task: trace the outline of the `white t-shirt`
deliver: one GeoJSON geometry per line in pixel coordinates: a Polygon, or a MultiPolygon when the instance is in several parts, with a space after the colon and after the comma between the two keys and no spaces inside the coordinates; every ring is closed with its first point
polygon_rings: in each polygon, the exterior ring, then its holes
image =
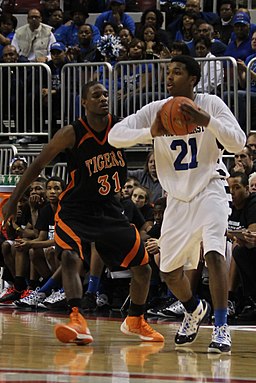
{"type": "MultiPolygon", "coordinates": [[[[223,150],[224,149],[231,153],[239,152],[244,147],[246,140],[245,134],[240,127],[236,119],[224,102],[218,97],[214,95],[204,94],[197,94],[194,101],[199,107],[209,113],[211,117],[207,127],[197,127],[194,132],[188,135],[180,136],[163,136],[154,138],[154,144],[156,167],[159,180],[164,190],[171,196],[182,201],[190,201],[209,184],[211,179],[227,177],[228,173],[221,159],[223,150]],[[217,170],[221,169],[221,175],[217,170]]],[[[153,102],[145,106],[135,114],[129,116],[118,123],[112,128],[109,134],[109,141],[111,145],[118,147],[130,147],[136,144],[148,144],[152,142],[152,138],[150,128],[156,116],[157,112],[167,100],[167,99],[153,102]]]]}

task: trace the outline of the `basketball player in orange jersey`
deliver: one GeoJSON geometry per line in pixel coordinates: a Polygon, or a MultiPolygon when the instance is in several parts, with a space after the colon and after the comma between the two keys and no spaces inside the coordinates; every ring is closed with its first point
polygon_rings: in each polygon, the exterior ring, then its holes
{"type": "Polygon", "coordinates": [[[184,96],[194,101],[200,109],[195,108],[187,103],[181,103],[181,111],[198,126],[192,133],[180,136],[168,135],[161,124],[160,111],[166,100],[155,101],[145,106],[135,114],[129,116],[114,126],[109,135],[110,144],[120,148],[134,145],[151,143],[153,138],[157,174],[162,187],[167,193],[167,204],[162,225],[160,243],[160,269],[167,286],[186,308],[184,319],[174,339],[177,348],[191,344],[196,338],[200,324],[208,312],[208,303],[193,296],[189,282],[184,270],[197,268],[200,251],[200,242],[203,241],[205,257],[209,271],[210,289],[214,310],[215,323],[208,352],[229,354],[231,350],[231,339],[227,321],[227,268],[225,260],[226,233],[229,209],[228,196],[225,189],[228,173],[222,161],[222,153],[225,148],[229,152],[236,152],[242,150],[246,137],[232,113],[221,99],[214,95],[194,93],[194,88],[200,79],[200,66],[191,56],[175,56],[168,65],[167,88],[171,96],[184,96]]]}
{"type": "Polygon", "coordinates": [[[87,344],[93,341],[85,319],[81,311],[82,286],[79,274],[81,263],[84,258],[88,243],[95,242],[96,248],[100,254],[104,254],[103,259],[106,265],[127,267],[131,269],[132,275],[130,290],[131,301],[127,317],[121,326],[121,331],[128,335],[135,335],[144,341],[164,342],[164,338],[161,334],[153,330],[144,319],[143,313],[149,287],[151,271],[148,261],[148,255],[141,241],[140,236],[135,227],[130,225],[123,213],[123,209],[115,195],[121,190],[126,178],[126,162],[123,151],[112,147],[107,140],[109,132],[117,120],[116,116],[109,115],[108,93],[105,87],[97,82],[90,82],[83,87],[82,94],[82,104],[86,111],[86,116],[59,130],[27,170],[13,192],[4,210],[5,221],[15,215],[17,203],[26,189],[48,163],[55,158],[58,153],[66,150],[69,171],[71,180],[63,193],[59,196],[59,204],[55,218],[56,223],[55,234],[56,247],[61,257],[63,285],[68,303],[71,309],[70,322],[56,325],[55,330],[56,337],[62,342],[66,343],[87,344]]]}

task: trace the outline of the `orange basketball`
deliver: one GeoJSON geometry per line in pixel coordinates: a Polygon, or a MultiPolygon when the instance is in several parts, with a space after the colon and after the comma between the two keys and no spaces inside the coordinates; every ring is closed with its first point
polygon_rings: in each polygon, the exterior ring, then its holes
{"type": "Polygon", "coordinates": [[[173,98],[168,101],[162,106],[160,115],[161,117],[161,121],[165,129],[172,135],[186,135],[194,131],[197,126],[197,124],[190,122],[189,118],[180,110],[180,104],[184,102],[189,104],[196,108],[197,108],[196,104],[190,99],[186,97],[178,96],[173,98]]]}

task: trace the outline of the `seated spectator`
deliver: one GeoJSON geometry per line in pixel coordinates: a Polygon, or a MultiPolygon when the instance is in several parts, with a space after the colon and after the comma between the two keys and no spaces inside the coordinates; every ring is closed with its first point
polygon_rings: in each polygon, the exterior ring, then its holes
{"type": "Polygon", "coordinates": [[[119,37],[122,45],[127,48],[130,42],[131,42],[134,37],[131,31],[128,29],[124,27],[120,29],[119,28],[118,35],[119,37]]]}
{"type": "Polygon", "coordinates": [[[252,193],[256,193],[256,172],[252,173],[249,176],[249,191],[252,195],[252,193]]]}
{"type": "Polygon", "coordinates": [[[168,47],[163,44],[159,39],[156,29],[152,26],[145,26],[142,32],[143,33],[142,42],[143,40],[146,46],[146,54],[145,58],[148,59],[159,59],[163,58],[168,54],[170,54],[168,47]]]}
{"type": "Polygon", "coordinates": [[[186,10],[182,16],[180,29],[177,30],[175,37],[175,41],[181,41],[185,42],[189,49],[192,54],[193,54],[194,46],[194,34],[193,30],[194,30],[196,24],[195,23],[198,18],[197,14],[196,13],[192,13],[186,10]]]}
{"type": "Polygon", "coordinates": [[[2,14],[0,17],[0,59],[2,56],[2,54],[4,46],[11,44],[17,25],[17,19],[15,16],[7,14],[2,14]]]}
{"type": "Polygon", "coordinates": [[[128,178],[126,180],[124,185],[121,190],[121,200],[128,198],[131,198],[134,188],[140,186],[140,183],[137,177],[133,176],[128,176],[128,178]]]}
{"type": "Polygon", "coordinates": [[[152,198],[152,203],[154,203],[157,199],[162,197],[163,195],[163,191],[158,179],[155,164],[154,152],[152,150],[147,156],[145,164],[144,169],[130,170],[128,170],[128,177],[132,176],[137,178],[142,186],[147,187],[150,191],[152,198]]]}
{"type": "Polygon", "coordinates": [[[21,157],[17,156],[12,159],[9,165],[9,173],[11,174],[18,175],[22,175],[25,171],[28,165],[27,160],[26,161],[25,157],[21,157]]]}
{"type": "Polygon", "coordinates": [[[246,145],[250,147],[253,152],[253,161],[255,161],[256,157],[256,133],[254,132],[250,132],[247,137],[246,145]]]}
{"type": "Polygon", "coordinates": [[[223,56],[229,56],[233,57],[237,60],[239,59],[245,61],[248,56],[254,53],[251,46],[250,31],[250,18],[245,12],[239,12],[235,14],[233,19],[234,31],[235,35],[235,39],[229,43],[223,56]]]}
{"type": "MultiPolygon", "coordinates": [[[[237,60],[238,70],[238,79],[240,87],[238,91],[238,120],[241,127],[246,131],[247,119],[247,110],[246,106],[247,104],[246,89],[247,71],[247,67],[249,62],[256,57],[256,31],[252,34],[251,43],[251,47],[254,53],[248,56],[244,61],[240,59],[237,60]]],[[[256,61],[250,66],[251,86],[251,91],[250,95],[251,99],[251,124],[250,129],[254,129],[256,126],[255,111],[256,113],[256,61]]]]}
{"type": "MultiPolygon", "coordinates": [[[[185,6],[185,11],[196,13],[199,19],[201,19],[208,23],[212,25],[219,23],[219,17],[217,13],[211,12],[201,12],[200,9],[201,9],[200,4],[200,0],[187,0],[185,6]]],[[[172,38],[174,39],[177,30],[180,29],[181,25],[182,15],[179,15],[178,17],[167,26],[167,30],[170,31],[172,38]]]]}
{"type": "Polygon", "coordinates": [[[87,62],[100,61],[99,55],[97,53],[97,46],[93,41],[93,30],[91,25],[89,24],[84,24],[79,27],[78,34],[78,45],[68,48],[66,54],[70,62],[87,62]]]}
{"type": "Polygon", "coordinates": [[[172,57],[179,55],[190,55],[190,51],[187,45],[184,41],[174,41],[171,48],[170,55],[172,57]]]}
{"type": "Polygon", "coordinates": [[[236,8],[236,2],[233,0],[222,0],[220,4],[219,13],[220,19],[220,23],[216,27],[219,33],[219,37],[222,42],[227,45],[230,41],[232,32],[233,32],[233,18],[235,14],[236,8]]]}
{"type": "MultiPolygon", "coordinates": [[[[66,50],[65,45],[59,42],[54,42],[50,48],[51,60],[46,63],[51,68],[51,75],[52,85],[51,89],[52,101],[53,108],[52,109],[52,136],[55,134],[58,128],[57,121],[61,119],[61,71],[63,67],[68,61],[66,55],[66,50]]],[[[42,92],[45,116],[47,119],[48,105],[48,93],[47,82],[44,82],[42,92]]]]}
{"type": "MultiPolygon", "coordinates": [[[[234,172],[229,178],[228,181],[233,203],[232,213],[229,219],[229,229],[245,229],[245,235],[243,239],[239,239],[234,235],[230,237],[233,242],[233,252],[232,250],[233,260],[238,270],[242,286],[244,298],[244,306],[249,297],[255,302],[256,296],[255,269],[256,265],[254,256],[255,252],[255,245],[253,245],[247,240],[246,233],[255,232],[256,230],[256,196],[249,193],[248,178],[245,173],[234,172]]],[[[238,304],[238,297],[236,296],[239,282],[233,283],[236,281],[235,268],[231,269],[233,274],[231,277],[232,283],[230,287],[230,297],[232,300],[233,306],[238,304]]],[[[246,313],[255,311],[255,304],[253,304],[250,311],[248,308],[246,313]]],[[[244,317],[242,313],[240,317],[244,317]]]]}
{"type": "MultiPolygon", "coordinates": [[[[31,90],[32,84],[31,69],[22,67],[21,66],[14,70],[10,71],[8,67],[2,67],[2,81],[1,85],[2,91],[2,108],[3,114],[2,116],[4,120],[13,120],[15,125],[15,131],[18,133],[23,133],[25,126],[27,130],[31,125],[31,112],[32,94],[31,90]],[[26,105],[24,99],[24,89],[27,89],[26,98],[26,105]],[[26,111],[26,119],[24,122],[24,114],[26,111]]],[[[23,56],[19,56],[14,45],[6,45],[3,49],[2,62],[6,64],[24,63],[29,62],[27,58],[23,56]]]]}
{"type": "MultiPolygon", "coordinates": [[[[74,47],[79,44],[78,33],[79,27],[84,24],[89,15],[86,8],[82,7],[77,7],[72,10],[70,14],[71,20],[67,24],[69,25],[64,25],[59,28],[56,33],[56,37],[57,41],[61,42],[67,47],[74,47]]],[[[93,42],[96,44],[100,39],[100,33],[99,29],[95,26],[91,25],[93,32],[93,42]]]]}
{"type": "Polygon", "coordinates": [[[234,158],[234,165],[232,166],[231,167],[229,171],[231,175],[232,176],[234,172],[237,172],[244,173],[248,176],[252,173],[256,171],[256,164],[254,164],[253,159],[253,153],[251,148],[247,145],[245,145],[245,146],[241,152],[237,153],[235,153],[234,158]]]}
{"type": "Polygon", "coordinates": [[[60,0],[41,0],[40,5],[41,3],[41,7],[42,21],[44,23],[50,25],[49,22],[51,15],[54,11],[60,8],[60,0]]]}
{"type": "Polygon", "coordinates": [[[64,19],[64,13],[61,8],[54,9],[51,13],[49,17],[48,24],[49,25],[52,27],[52,31],[54,34],[57,41],[58,41],[58,36],[59,28],[63,25],[64,19]]]}
{"type": "MultiPolygon", "coordinates": [[[[4,259],[5,263],[11,271],[14,278],[14,288],[6,294],[0,298],[0,303],[13,302],[24,296],[29,294],[29,287],[36,287],[35,275],[30,273],[30,265],[28,253],[28,248],[22,249],[20,248],[14,243],[12,247],[12,251],[4,254],[4,259]],[[30,280],[28,283],[29,273],[30,275],[30,280]]],[[[38,234],[35,228],[39,210],[42,209],[46,202],[45,195],[45,185],[46,179],[39,177],[30,185],[29,198],[30,216],[25,228],[19,227],[19,236],[24,239],[27,238],[32,239],[36,238],[38,234]]]]}
{"type": "MultiPolygon", "coordinates": [[[[218,61],[202,61],[201,64],[201,78],[196,88],[197,92],[203,93],[207,92],[208,93],[215,94],[217,90],[217,86],[221,83],[221,75],[222,77],[221,68],[221,63],[218,61]]],[[[212,43],[208,37],[199,37],[195,42],[195,49],[196,57],[210,59],[217,57],[210,52],[212,43]]]]}
{"type": "MultiPolygon", "coordinates": [[[[22,238],[15,240],[20,249],[29,249],[29,255],[32,266],[41,278],[40,284],[44,285],[57,269],[56,264],[54,234],[54,217],[57,210],[59,196],[65,188],[65,183],[60,177],[54,176],[46,180],[46,195],[47,203],[39,212],[38,218],[35,225],[35,228],[38,232],[38,236],[33,239],[26,239],[22,238]]],[[[45,294],[40,294],[40,289],[37,288],[26,297],[22,298],[15,303],[17,307],[31,306],[31,300],[34,300],[39,293],[42,301],[45,297],[45,294]]]]}
{"type": "Polygon", "coordinates": [[[150,202],[150,191],[146,188],[142,186],[135,186],[133,190],[131,197],[132,202],[133,202],[140,211],[142,214],[145,220],[147,226],[146,227],[146,233],[153,225],[154,217],[153,210],[153,206],[150,202]]]}
{"type": "Polygon", "coordinates": [[[40,10],[35,9],[29,10],[27,19],[28,23],[24,25],[17,29],[12,40],[12,44],[16,49],[19,55],[24,55],[29,61],[44,62],[50,59],[50,47],[56,40],[52,32],[51,31],[51,27],[47,25],[42,23],[42,19],[40,10]]]}
{"type": "Polygon", "coordinates": [[[131,16],[126,13],[125,12],[126,1],[124,0],[110,0],[109,5],[110,10],[104,12],[97,17],[95,23],[95,25],[100,31],[102,35],[104,24],[107,21],[115,24],[118,29],[125,27],[130,30],[133,35],[135,34],[135,23],[131,16]]]}
{"type": "Polygon", "coordinates": [[[136,27],[135,36],[140,39],[143,39],[143,32],[145,27],[154,27],[156,31],[156,36],[157,40],[162,42],[166,47],[170,48],[170,47],[172,40],[170,35],[166,30],[162,28],[164,19],[161,11],[155,8],[150,8],[146,10],[142,13],[142,14],[140,22],[136,27]]]}
{"type": "Polygon", "coordinates": [[[207,37],[210,39],[211,43],[211,53],[216,56],[218,57],[223,56],[225,56],[225,52],[227,48],[227,47],[221,40],[214,38],[214,26],[201,20],[200,19],[197,23],[197,29],[198,37],[207,37]]]}

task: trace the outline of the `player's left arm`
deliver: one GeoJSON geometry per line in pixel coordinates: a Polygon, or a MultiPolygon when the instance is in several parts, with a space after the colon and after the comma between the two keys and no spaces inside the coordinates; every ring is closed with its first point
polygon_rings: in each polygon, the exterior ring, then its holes
{"type": "Polygon", "coordinates": [[[210,117],[208,123],[202,125],[209,129],[216,138],[221,145],[229,152],[233,153],[238,152],[243,148],[246,142],[246,136],[239,124],[237,120],[228,107],[218,96],[211,95],[209,98],[209,113],[205,112],[210,117]]]}

